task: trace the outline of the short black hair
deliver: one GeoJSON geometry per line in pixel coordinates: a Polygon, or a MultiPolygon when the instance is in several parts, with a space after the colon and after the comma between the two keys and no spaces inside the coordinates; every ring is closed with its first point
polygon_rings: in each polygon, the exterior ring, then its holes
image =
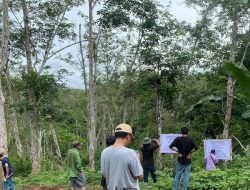
{"type": "Polygon", "coordinates": [[[1,155],[0,153],[0,157],[3,157],[4,156],[3,152],[1,155]]]}
{"type": "Polygon", "coordinates": [[[113,145],[115,143],[116,139],[117,138],[113,135],[109,136],[106,140],[106,145],[107,147],[113,145]]]}
{"type": "Polygon", "coordinates": [[[215,150],[213,148],[211,151],[212,154],[215,154],[215,150]]]}
{"type": "Polygon", "coordinates": [[[182,129],[181,127],[181,133],[185,135],[188,134],[189,130],[187,127],[183,127],[182,129]]]}
{"type": "Polygon", "coordinates": [[[115,133],[115,138],[122,138],[122,139],[126,138],[129,133],[123,132],[124,131],[120,131],[115,133]]]}

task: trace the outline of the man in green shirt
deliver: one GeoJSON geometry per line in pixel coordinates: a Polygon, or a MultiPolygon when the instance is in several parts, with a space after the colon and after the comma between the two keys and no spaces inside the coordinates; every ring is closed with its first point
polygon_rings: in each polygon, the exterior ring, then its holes
{"type": "Polygon", "coordinates": [[[72,188],[73,189],[77,189],[86,190],[85,183],[86,185],[86,179],[84,175],[83,174],[82,163],[79,151],[81,148],[81,144],[79,141],[75,141],[74,143],[73,141],[73,148],[68,150],[66,159],[67,163],[67,174],[69,177],[71,182],[72,188]]]}

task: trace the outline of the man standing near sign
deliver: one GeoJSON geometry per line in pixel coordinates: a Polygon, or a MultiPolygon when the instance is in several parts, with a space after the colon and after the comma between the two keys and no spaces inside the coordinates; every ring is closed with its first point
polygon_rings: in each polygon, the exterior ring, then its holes
{"type": "Polygon", "coordinates": [[[160,143],[158,139],[153,139],[152,141],[149,137],[145,137],[143,141],[143,147],[141,148],[142,156],[143,154],[142,164],[144,175],[144,184],[147,185],[148,181],[148,173],[150,172],[154,183],[158,182],[157,181],[155,172],[154,161],[153,154],[154,156],[154,151],[160,147],[160,143]]]}
{"type": "Polygon", "coordinates": [[[178,190],[179,186],[180,179],[182,174],[184,175],[183,188],[183,190],[187,190],[189,178],[191,167],[191,156],[193,152],[197,151],[198,147],[195,143],[193,139],[188,136],[189,129],[185,127],[184,126],[181,130],[182,136],[175,138],[175,140],[170,144],[169,148],[178,153],[178,160],[176,168],[176,173],[174,181],[174,190],[178,190]]]}

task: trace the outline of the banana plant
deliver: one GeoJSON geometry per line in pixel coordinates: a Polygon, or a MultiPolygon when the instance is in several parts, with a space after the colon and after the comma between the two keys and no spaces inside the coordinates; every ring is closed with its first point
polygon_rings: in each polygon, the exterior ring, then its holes
{"type": "MultiPolygon", "coordinates": [[[[227,62],[226,61],[225,66],[228,71],[234,78],[239,84],[241,88],[242,89],[244,94],[245,94],[246,98],[250,100],[250,73],[246,68],[237,66],[238,65],[233,64],[229,62],[227,62]]],[[[242,118],[246,119],[250,119],[250,110],[247,110],[242,114],[242,118]]]]}

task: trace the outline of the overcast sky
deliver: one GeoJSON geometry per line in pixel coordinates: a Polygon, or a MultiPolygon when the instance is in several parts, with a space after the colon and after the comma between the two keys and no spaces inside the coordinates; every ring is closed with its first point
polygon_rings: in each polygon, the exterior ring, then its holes
{"type": "MultiPolygon", "coordinates": [[[[181,21],[185,21],[189,23],[193,24],[199,19],[199,15],[198,15],[196,10],[189,8],[185,5],[184,0],[156,0],[159,2],[163,5],[166,6],[170,3],[171,3],[170,11],[173,16],[178,20],[181,21]]],[[[59,60],[55,59],[50,61],[50,65],[52,65],[52,69],[55,71],[64,68],[68,70],[73,74],[70,76],[66,77],[65,82],[69,87],[79,89],[83,89],[83,84],[81,76],[81,74],[77,68],[72,68],[72,66],[68,64],[66,64],[59,60]]],[[[88,8],[86,4],[85,6],[84,6],[80,8],[76,8],[66,15],[68,19],[72,22],[74,22],[77,26],[81,23],[82,25],[82,18],[80,18],[77,14],[80,10],[86,14],[87,14],[88,8]]],[[[73,47],[68,49],[69,50],[62,52],[65,54],[69,52],[73,54],[73,56],[78,54],[74,53],[78,51],[78,47],[73,47]]],[[[56,48],[57,49],[59,49],[63,47],[68,44],[58,44],[56,48]]],[[[97,9],[99,8],[101,7],[97,7],[97,9]]]]}

